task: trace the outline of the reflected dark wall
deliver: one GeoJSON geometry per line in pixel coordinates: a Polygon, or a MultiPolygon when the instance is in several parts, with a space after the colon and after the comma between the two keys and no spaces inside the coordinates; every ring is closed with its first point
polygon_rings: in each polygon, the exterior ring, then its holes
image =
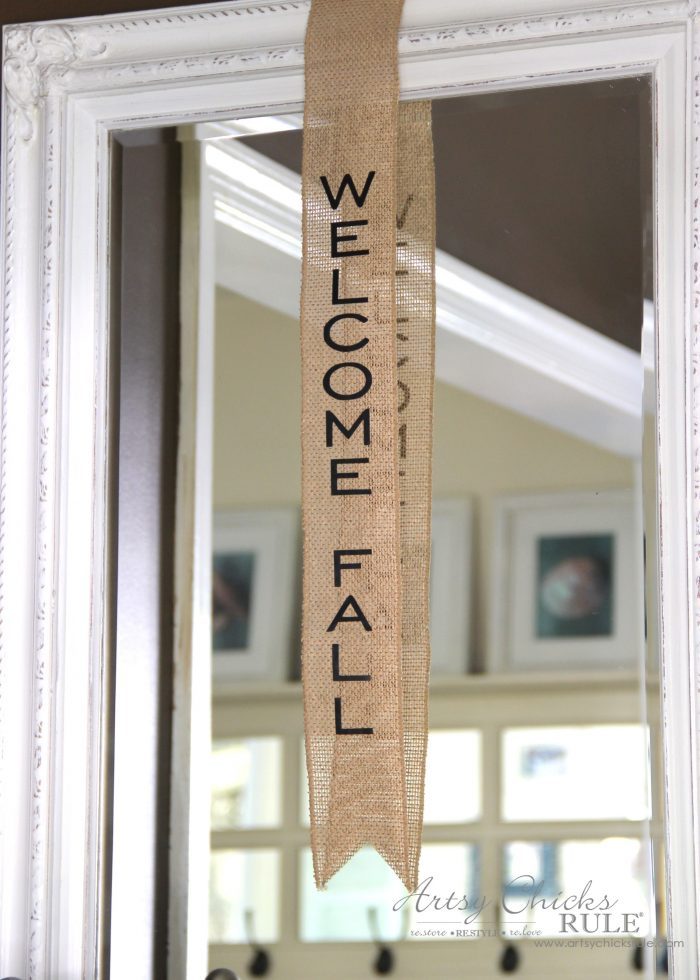
{"type": "MultiPolygon", "coordinates": [[[[438,247],[491,276],[631,348],[640,350],[643,296],[650,297],[653,281],[651,273],[652,146],[650,81],[645,77],[435,100],[433,109],[438,247]]],[[[298,130],[248,138],[247,143],[274,159],[300,173],[302,135],[298,130]]]]}
{"type": "MultiPolygon", "coordinates": [[[[119,189],[112,208],[118,282],[114,282],[113,355],[116,365],[113,445],[118,476],[113,491],[113,526],[116,539],[113,658],[113,717],[117,751],[137,736],[139,759],[116,757],[117,785],[127,785],[143,816],[143,830],[134,846],[140,850],[139,879],[118,890],[120,895],[130,894],[128,908],[119,910],[118,921],[133,918],[134,933],[142,929],[152,935],[153,963],[147,974],[155,979],[165,976],[167,937],[173,658],[174,654],[174,559],[179,373],[179,273],[181,169],[180,146],[171,130],[139,134],[138,145],[116,145],[113,166],[119,189]]],[[[113,829],[115,853],[128,844],[118,822],[113,829]]]]}

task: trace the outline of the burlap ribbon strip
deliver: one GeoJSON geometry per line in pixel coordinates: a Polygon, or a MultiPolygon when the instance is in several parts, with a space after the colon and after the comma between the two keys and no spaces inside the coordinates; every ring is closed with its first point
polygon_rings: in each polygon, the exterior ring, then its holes
{"type": "Polygon", "coordinates": [[[304,566],[302,646],[306,745],[315,879],[321,888],[363,844],[373,845],[411,891],[416,885],[420,850],[427,727],[432,398],[434,369],[434,184],[429,103],[398,104],[397,34],[403,0],[313,0],[306,39],[306,86],[303,172],[302,387],[302,455],[304,566]]]}

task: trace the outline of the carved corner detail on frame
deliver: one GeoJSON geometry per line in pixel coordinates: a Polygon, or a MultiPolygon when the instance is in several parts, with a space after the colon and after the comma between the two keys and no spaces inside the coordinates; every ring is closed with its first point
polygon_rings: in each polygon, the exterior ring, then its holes
{"type": "Polygon", "coordinates": [[[64,74],[85,58],[97,57],[105,52],[107,44],[97,42],[87,31],[55,24],[34,26],[23,25],[10,30],[6,35],[3,80],[8,103],[17,113],[19,133],[24,141],[30,141],[34,134],[35,110],[46,94],[49,81],[64,74]]]}

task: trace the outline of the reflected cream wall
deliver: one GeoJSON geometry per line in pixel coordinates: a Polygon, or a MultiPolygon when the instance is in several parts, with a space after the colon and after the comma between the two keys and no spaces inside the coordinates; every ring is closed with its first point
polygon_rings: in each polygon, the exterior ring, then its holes
{"type": "MultiPolygon", "coordinates": [[[[214,502],[215,509],[283,506],[300,504],[300,374],[299,329],[297,321],[226,291],[218,289],[216,311],[214,502]]],[[[633,463],[439,382],[435,390],[434,457],[434,496],[471,497],[474,509],[475,546],[473,584],[473,651],[478,664],[486,648],[490,573],[491,499],[494,495],[575,489],[625,488],[633,485],[633,463]]]]}

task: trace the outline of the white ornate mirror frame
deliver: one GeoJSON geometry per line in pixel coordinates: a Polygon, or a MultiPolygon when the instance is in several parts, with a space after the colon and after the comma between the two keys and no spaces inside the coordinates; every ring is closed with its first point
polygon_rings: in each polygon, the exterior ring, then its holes
{"type": "MultiPolygon", "coordinates": [[[[103,706],[109,630],[107,529],[110,277],[109,225],[111,132],[300,109],[303,92],[303,40],[309,0],[249,1],[8,29],[4,41],[3,241],[6,260],[3,284],[0,546],[0,972],[35,978],[97,977],[103,902],[104,755],[103,706]]],[[[698,801],[696,693],[699,661],[700,494],[697,481],[700,412],[697,341],[700,153],[699,30],[695,2],[632,2],[623,7],[579,0],[576,11],[562,16],[554,0],[407,0],[400,44],[402,89],[409,96],[535,86],[644,73],[653,76],[656,123],[656,272],[658,391],[659,507],[667,828],[671,933],[685,944],[673,952],[673,974],[682,980],[698,977],[698,801]]],[[[180,580],[182,650],[175,727],[180,803],[174,826],[174,897],[171,909],[171,977],[203,977],[202,924],[206,854],[204,822],[188,811],[189,758],[207,738],[207,714],[192,709],[208,696],[208,651],[205,580],[208,551],[207,483],[196,464],[198,424],[207,410],[209,356],[193,334],[184,338],[189,385],[183,406],[180,523],[189,529],[183,552],[195,585],[180,580]],[[189,664],[189,648],[202,649],[189,664]]],[[[116,838],[120,811],[134,803],[116,783],[114,794],[116,838]]]]}

